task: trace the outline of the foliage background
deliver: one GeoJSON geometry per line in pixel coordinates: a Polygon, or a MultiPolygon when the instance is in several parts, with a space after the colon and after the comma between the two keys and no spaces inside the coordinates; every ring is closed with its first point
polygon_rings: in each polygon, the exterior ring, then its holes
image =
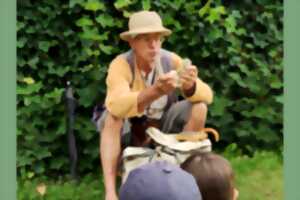
{"type": "Polygon", "coordinates": [[[282,81],[283,69],[282,61],[283,53],[282,39],[283,1],[261,0],[227,1],[216,0],[212,1],[186,0],[118,0],[114,1],[104,0],[18,0],[17,30],[18,78],[17,96],[18,116],[18,160],[17,165],[19,174],[30,177],[36,174],[63,172],[68,169],[68,156],[65,106],[62,97],[67,79],[72,83],[78,103],[76,112],[75,133],[79,150],[80,172],[95,170],[99,165],[99,137],[91,120],[93,105],[105,98],[105,78],[108,64],[118,54],[128,49],[127,44],[119,39],[119,33],[127,29],[128,18],[131,13],[142,9],[159,11],[165,25],[174,31],[164,44],[164,48],[174,51],[183,57],[189,57],[199,69],[199,76],[213,88],[215,94],[214,102],[209,108],[207,126],[214,127],[220,131],[222,141],[214,147],[221,148],[235,142],[244,153],[253,154],[258,148],[282,151],[282,99],[283,85],[282,81]]]}

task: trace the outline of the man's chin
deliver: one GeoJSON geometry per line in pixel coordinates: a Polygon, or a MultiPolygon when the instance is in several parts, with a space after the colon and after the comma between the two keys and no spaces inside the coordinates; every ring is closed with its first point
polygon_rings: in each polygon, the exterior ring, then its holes
{"type": "Polygon", "coordinates": [[[155,55],[151,55],[149,58],[149,61],[154,62],[155,62],[155,61],[158,57],[158,55],[156,54],[155,55]]]}

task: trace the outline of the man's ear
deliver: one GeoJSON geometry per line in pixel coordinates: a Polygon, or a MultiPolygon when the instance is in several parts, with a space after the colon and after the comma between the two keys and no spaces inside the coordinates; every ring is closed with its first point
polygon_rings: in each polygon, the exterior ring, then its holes
{"type": "Polygon", "coordinates": [[[129,46],[132,48],[134,48],[134,39],[130,37],[127,41],[129,46]]]}

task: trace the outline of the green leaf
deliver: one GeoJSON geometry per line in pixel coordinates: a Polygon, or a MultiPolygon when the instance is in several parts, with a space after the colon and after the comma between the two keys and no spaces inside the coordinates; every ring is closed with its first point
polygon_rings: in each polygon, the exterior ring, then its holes
{"type": "Polygon", "coordinates": [[[255,74],[251,74],[251,76],[246,77],[245,81],[247,85],[250,90],[251,91],[256,94],[264,93],[265,90],[262,90],[261,85],[259,81],[259,77],[255,76],[255,74]]]}
{"type": "Polygon", "coordinates": [[[213,104],[211,108],[211,112],[212,116],[220,116],[224,115],[224,114],[226,111],[226,107],[230,106],[234,103],[228,99],[224,97],[220,96],[216,96],[215,95],[213,104]]]}
{"type": "Polygon", "coordinates": [[[34,171],[36,174],[40,174],[44,173],[45,169],[44,163],[40,161],[40,162],[35,163],[33,167],[34,171]]]}
{"type": "Polygon", "coordinates": [[[131,0],[119,0],[115,1],[114,5],[117,10],[118,8],[118,10],[122,8],[126,7],[132,3],[131,0]]]}
{"type": "Polygon", "coordinates": [[[23,155],[19,156],[18,155],[17,162],[17,166],[19,167],[29,165],[31,165],[34,160],[34,158],[32,157],[27,156],[23,155]]]}
{"type": "Polygon", "coordinates": [[[270,83],[271,88],[278,89],[282,88],[283,87],[283,83],[282,82],[277,76],[272,76],[271,79],[271,85],[270,83]]]}
{"type": "Polygon", "coordinates": [[[198,14],[202,17],[205,15],[203,14],[206,14],[209,10],[212,0],[208,0],[206,4],[200,9],[198,14]]]}
{"type": "Polygon", "coordinates": [[[101,24],[101,26],[105,28],[106,27],[113,27],[114,25],[114,20],[110,15],[106,14],[102,14],[100,15],[96,18],[96,21],[101,24]]]}
{"type": "Polygon", "coordinates": [[[22,81],[25,82],[25,83],[31,85],[29,84],[34,84],[35,82],[35,80],[31,77],[24,77],[22,81]]]}
{"type": "Polygon", "coordinates": [[[39,151],[36,152],[35,155],[38,160],[42,160],[44,158],[51,157],[52,153],[51,155],[51,151],[50,153],[46,148],[40,148],[39,151]]]}
{"type": "Polygon", "coordinates": [[[236,21],[234,17],[230,15],[231,16],[228,16],[225,20],[224,26],[225,26],[227,33],[231,33],[236,31],[236,21]]]}
{"type": "Polygon", "coordinates": [[[143,10],[149,10],[151,8],[151,4],[150,0],[142,0],[142,6],[143,10]]]}
{"type": "Polygon", "coordinates": [[[23,57],[18,57],[17,60],[18,67],[22,67],[26,65],[26,63],[27,63],[23,57]]]}
{"type": "Polygon", "coordinates": [[[78,94],[79,96],[79,100],[80,104],[84,106],[85,107],[87,107],[93,104],[91,103],[94,103],[94,99],[95,99],[97,94],[96,93],[95,91],[97,91],[97,87],[95,86],[89,85],[89,87],[86,87],[82,89],[77,89],[78,94]]]}
{"type": "Polygon", "coordinates": [[[19,39],[18,37],[17,46],[19,48],[23,48],[25,45],[27,41],[27,38],[25,37],[20,37],[19,39]]]}
{"type": "Polygon", "coordinates": [[[77,4],[82,5],[84,5],[85,0],[69,0],[69,7],[72,8],[77,4]]]}
{"type": "MultiPolygon", "coordinates": [[[[17,31],[19,31],[25,27],[26,25],[26,24],[18,20],[17,23],[17,31]]],[[[19,39],[18,38],[18,40],[19,40],[19,39]]]]}
{"type": "Polygon", "coordinates": [[[213,41],[219,38],[223,37],[223,31],[220,29],[215,27],[211,29],[207,36],[207,37],[213,41]]]}
{"type": "Polygon", "coordinates": [[[268,125],[260,123],[258,126],[257,132],[258,134],[256,136],[258,140],[261,140],[266,142],[270,142],[278,140],[278,136],[279,135],[275,134],[274,135],[274,130],[275,132],[276,133],[276,130],[269,129],[271,128],[268,125]]]}
{"type": "Polygon", "coordinates": [[[247,75],[251,75],[252,74],[247,65],[245,64],[239,64],[238,67],[240,70],[242,72],[247,75]]]}
{"type": "Polygon", "coordinates": [[[55,67],[51,67],[47,68],[49,69],[48,73],[51,74],[55,74],[59,76],[59,77],[63,77],[67,72],[69,72],[71,67],[69,66],[56,66],[58,67],[53,68],[55,67]]]}
{"type": "Polygon", "coordinates": [[[30,84],[25,86],[22,86],[18,84],[17,87],[17,94],[20,95],[27,95],[35,93],[39,91],[43,86],[41,82],[37,82],[37,83],[30,84]]]}
{"type": "Polygon", "coordinates": [[[105,11],[105,7],[103,3],[98,1],[87,1],[89,2],[85,3],[84,8],[87,10],[95,11],[100,10],[105,11]]]}
{"type": "Polygon", "coordinates": [[[27,63],[28,65],[34,69],[36,69],[37,66],[36,66],[39,61],[39,57],[37,56],[32,56],[34,57],[30,57],[32,58],[28,60],[27,63]]]}
{"type": "Polygon", "coordinates": [[[241,153],[236,143],[231,143],[231,144],[227,146],[223,154],[225,155],[223,156],[227,155],[227,157],[232,156],[236,156],[236,157],[241,155],[241,153]]]}
{"type": "Polygon", "coordinates": [[[126,10],[123,11],[123,16],[127,18],[129,18],[133,13],[126,10]]]}
{"type": "Polygon", "coordinates": [[[276,102],[283,104],[284,100],[284,99],[283,95],[280,95],[275,97],[276,102]]]}
{"type": "Polygon", "coordinates": [[[218,6],[218,7],[210,9],[209,11],[209,15],[205,18],[205,20],[210,22],[212,24],[216,21],[220,20],[221,15],[227,14],[226,13],[225,8],[222,6],[218,6]]]}
{"type": "Polygon", "coordinates": [[[92,70],[94,67],[94,65],[92,64],[88,64],[90,65],[87,65],[82,68],[80,68],[80,70],[82,73],[92,70]]]}
{"type": "Polygon", "coordinates": [[[252,135],[250,134],[252,133],[248,130],[250,129],[246,130],[248,129],[244,130],[239,130],[236,132],[239,137],[244,137],[252,135]]]}
{"type": "Polygon", "coordinates": [[[26,33],[31,34],[35,33],[36,31],[36,29],[32,26],[27,26],[27,28],[25,30],[26,33]]]}
{"type": "Polygon", "coordinates": [[[90,28],[84,27],[84,32],[80,33],[79,36],[83,39],[90,40],[99,41],[106,37],[105,35],[100,35],[97,28],[96,27],[90,28]]]}
{"type": "Polygon", "coordinates": [[[229,76],[230,77],[238,83],[238,85],[244,88],[248,87],[247,86],[243,80],[242,79],[239,73],[230,73],[228,74],[229,76]]]}
{"type": "Polygon", "coordinates": [[[105,54],[110,55],[111,55],[113,48],[112,46],[107,46],[103,44],[100,44],[99,47],[105,54]]]}
{"type": "Polygon", "coordinates": [[[246,29],[242,28],[238,28],[235,32],[237,35],[242,36],[246,36],[247,34],[247,33],[246,29]]]}
{"type": "Polygon", "coordinates": [[[88,17],[81,17],[80,19],[76,21],[76,25],[80,27],[89,26],[90,26],[94,25],[93,21],[88,17]]]}
{"type": "Polygon", "coordinates": [[[45,97],[50,99],[54,99],[55,101],[55,103],[60,103],[62,98],[62,93],[63,95],[64,89],[62,88],[54,88],[54,90],[50,92],[45,94],[45,97]]]}
{"type": "Polygon", "coordinates": [[[35,173],[33,172],[28,172],[27,174],[27,178],[30,179],[34,177],[35,173]]]}
{"type": "Polygon", "coordinates": [[[50,42],[46,41],[39,41],[38,44],[39,49],[43,50],[44,52],[48,52],[49,47],[51,46],[50,42]]]}
{"type": "Polygon", "coordinates": [[[58,157],[56,158],[51,160],[50,163],[50,168],[53,169],[57,169],[57,170],[62,168],[63,165],[67,163],[67,159],[63,157],[58,157]]]}
{"type": "Polygon", "coordinates": [[[60,122],[58,127],[56,131],[56,134],[61,135],[66,134],[66,128],[67,124],[66,126],[66,121],[64,116],[63,115],[60,119],[60,122]]]}

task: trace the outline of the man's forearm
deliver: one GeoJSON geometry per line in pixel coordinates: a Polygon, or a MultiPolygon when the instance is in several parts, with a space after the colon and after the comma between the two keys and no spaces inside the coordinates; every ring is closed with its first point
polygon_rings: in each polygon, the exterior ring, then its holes
{"type": "Polygon", "coordinates": [[[120,132],[122,125],[122,120],[114,118],[114,117],[109,114],[108,113],[105,123],[105,125],[101,134],[101,141],[100,150],[102,166],[105,187],[106,193],[115,193],[117,169],[118,158],[120,153],[120,141],[121,139],[120,132]]]}
{"type": "Polygon", "coordinates": [[[154,85],[153,85],[140,92],[140,94],[138,96],[138,111],[141,112],[156,99],[160,97],[164,94],[164,92],[154,85]]]}

